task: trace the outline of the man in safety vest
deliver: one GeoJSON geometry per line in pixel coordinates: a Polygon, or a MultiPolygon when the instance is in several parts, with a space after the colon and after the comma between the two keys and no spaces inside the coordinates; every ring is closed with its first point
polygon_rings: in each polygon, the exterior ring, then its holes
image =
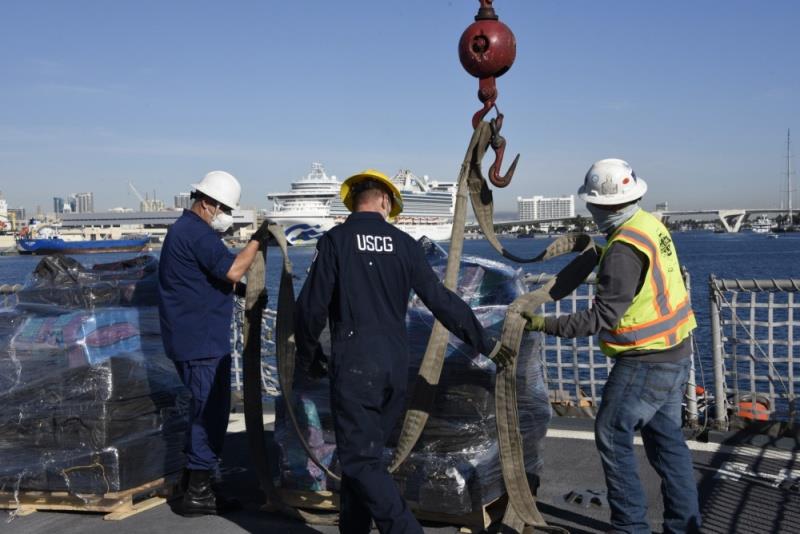
{"type": "Polygon", "coordinates": [[[592,164],[577,194],[587,205],[599,229],[607,234],[607,244],[602,251],[597,276],[597,293],[592,307],[567,316],[553,317],[529,314],[527,329],[567,338],[598,335],[602,352],[616,361],[606,382],[595,425],[595,437],[605,474],[614,532],[637,533],[652,532],[647,520],[646,497],[638,476],[633,441],[635,431],[640,430],[649,462],[661,477],[664,502],[664,533],[695,532],[701,523],[691,456],[681,431],[681,402],[688,377],[692,352],[690,334],[696,325],[670,233],[661,222],[637,205],[648,187],[627,162],[619,159],[605,159],[592,164]]]}
{"type": "Polygon", "coordinates": [[[406,312],[412,288],[440,322],[458,337],[501,365],[510,363],[515,354],[488,335],[468,305],[455,294],[444,287],[429,265],[420,244],[385,219],[399,215],[403,207],[401,193],[386,175],[371,169],[348,178],[342,185],[340,195],[351,214],[344,223],[333,228],[319,239],[315,256],[297,303],[295,321],[295,341],[301,366],[312,374],[322,372],[328,362],[317,341],[328,320],[331,332],[331,354],[330,363],[331,401],[341,475],[339,531],[349,534],[366,534],[373,519],[381,533],[410,534],[422,532],[389,473],[383,459],[383,450],[404,409],[408,377],[408,342],[406,328],[406,312]]]}
{"type": "Polygon", "coordinates": [[[238,208],[241,188],[235,177],[225,171],[212,171],[194,186],[192,209],[185,210],[168,231],[160,256],[159,268],[160,320],[162,338],[166,354],[172,360],[181,379],[192,395],[185,449],[187,463],[184,475],[185,490],[181,511],[186,516],[213,515],[225,513],[239,507],[238,502],[214,494],[211,478],[219,463],[230,414],[231,386],[231,354],[230,331],[232,318],[234,286],[246,273],[269,234],[266,220],[253,235],[250,241],[238,254],[232,254],[219,237],[233,224],[232,210],[238,208]]]}

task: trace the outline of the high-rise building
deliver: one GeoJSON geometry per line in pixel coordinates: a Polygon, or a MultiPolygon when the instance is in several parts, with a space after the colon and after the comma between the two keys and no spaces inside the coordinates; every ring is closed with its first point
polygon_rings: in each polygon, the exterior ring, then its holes
{"type": "Polygon", "coordinates": [[[182,192],[174,196],[174,208],[179,209],[190,209],[192,202],[189,193],[182,192]]]}
{"type": "Polygon", "coordinates": [[[61,197],[53,197],[53,205],[54,213],[56,214],[60,214],[64,212],[64,199],[61,197]]]}
{"type": "Polygon", "coordinates": [[[7,212],[9,220],[15,220],[18,228],[22,222],[26,222],[26,212],[25,208],[8,208],[7,212]]]}
{"type": "Polygon", "coordinates": [[[560,219],[566,219],[575,217],[574,195],[570,195],[565,197],[545,197],[536,195],[530,198],[517,197],[518,209],[518,219],[523,220],[560,219]]]}
{"type": "Polygon", "coordinates": [[[80,213],[90,213],[94,212],[93,199],[93,193],[89,192],[83,193],[78,193],[74,195],[75,203],[73,210],[73,212],[80,213]]]}

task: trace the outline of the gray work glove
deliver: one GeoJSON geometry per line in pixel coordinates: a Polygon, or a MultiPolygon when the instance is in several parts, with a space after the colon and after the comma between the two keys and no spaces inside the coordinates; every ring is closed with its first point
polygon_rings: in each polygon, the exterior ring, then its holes
{"type": "Polygon", "coordinates": [[[513,349],[501,343],[500,346],[490,357],[490,358],[497,366],[501,367],[505,367],[511,365],[517,356],[517,352],[513,349]]]}

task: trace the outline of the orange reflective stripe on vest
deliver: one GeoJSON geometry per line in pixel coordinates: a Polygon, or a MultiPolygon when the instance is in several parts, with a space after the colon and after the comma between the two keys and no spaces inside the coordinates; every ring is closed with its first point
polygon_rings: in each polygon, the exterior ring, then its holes
{"type": "MultiPolygon", "coordinates": [[[[618,345],[633,345],[639,343],[643,343],[654,340],[660,337],[675,336],[678,328],[694,317],[687,299],[673,311],[666,315],[644,324],[616,329],[612,331],[604,330],[599,334],[601,340],[618,345]]],[[[670,345],[678,344],[674,340],[670,345]]]]}
{"type": "Polygon", "coordinates": [[[697,324],[690,305],[690,300],[681,276],[680,269],[668,230],[652,215],[639,209],[628,221],[610,237],[606,250],[615,242],[621,242],[633,247],[648,258],[648,269],[643,284],[618,324],[612,330],[602,330],[599,335],[600,347],[610,357],[629,350],[663,350],[674,346],[686,339],[697,324]]]}

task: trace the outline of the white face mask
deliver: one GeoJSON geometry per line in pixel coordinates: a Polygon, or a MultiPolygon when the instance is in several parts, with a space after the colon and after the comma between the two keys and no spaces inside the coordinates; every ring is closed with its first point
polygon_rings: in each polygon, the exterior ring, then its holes
{"type": "Polygon", "coordinates": [[[210,225],[213,230],[219,233],[224,233],[231,227],[233,223],[233,219],[232,215],[226,214],[219,210],[219,206],[217,206],[216,211],[212,218],[210,225]]]}

